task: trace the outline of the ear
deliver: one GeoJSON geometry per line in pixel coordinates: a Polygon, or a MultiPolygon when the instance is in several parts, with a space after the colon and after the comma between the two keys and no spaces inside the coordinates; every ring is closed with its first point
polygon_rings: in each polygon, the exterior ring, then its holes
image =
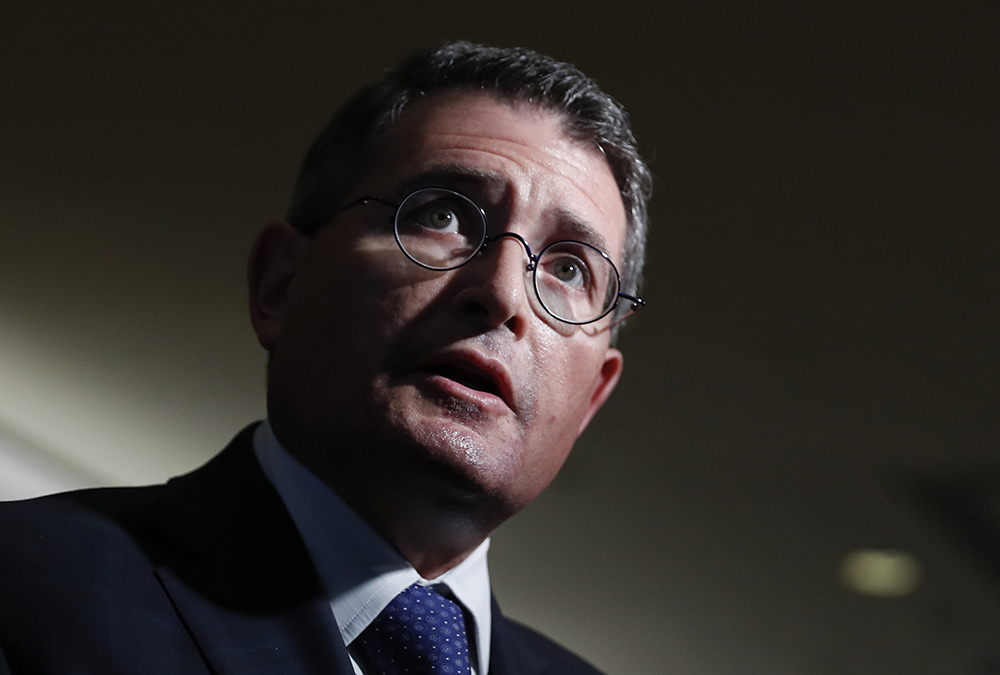
{"type": "Polygon", "coordinates": [[[270,351],[283,326],[288,306],[288,295],[294,279],[304,258],[308,243],[308,239],[288,223],[276,221],[263,226],[252,247],[248,265],[249,306],[251,322],[262,347],[270,351]]]}
{"type": "Polygon", "coordinates": [[[596,380],[587,411],[578,430],[578,435],[583,433],[591,420],[613,391],[621,375],[624,360],[621,352],[613,348],[608,348],[601,368],[596,380]]]}

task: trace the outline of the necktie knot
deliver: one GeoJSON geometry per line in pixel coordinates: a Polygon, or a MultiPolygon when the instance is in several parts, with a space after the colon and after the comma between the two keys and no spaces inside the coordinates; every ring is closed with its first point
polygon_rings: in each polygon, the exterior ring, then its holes
{"type": "Polygon", "coordinates": [[[356,649],[368,665],[374,675],[470,675],[467,638],[463,613],[458,605],[433,590],[415,584],[403,590],[390,603],[356,639],[356,649]]]}

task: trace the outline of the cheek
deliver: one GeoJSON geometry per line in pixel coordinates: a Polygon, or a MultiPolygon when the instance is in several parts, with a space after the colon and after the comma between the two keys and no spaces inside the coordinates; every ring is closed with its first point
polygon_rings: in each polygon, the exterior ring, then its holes
{"type": "Polygon", "coordinates": [[[531,377],[533,394],[535,398],[535,418],[532,424],[538,433],[546,436],[546,442],[556,445],[571,444],[576,438],[580,423],[587,412],[595,383],[594,377],[584,375],[598,372],[599,364],[595,354],[594,345],[577,342],[575,338],[554,334],[551,339],[536,342],[533,373],[531,377]]]}
{"type": "Polygon", "coordinates": [[[590,410],[592,397],[599,380],[599,371],[602,365],[606,344],[593,344],[598,341],[594,337],[560,338],[564,343],[551,345],[543,354],[539,374],[548,384],[540,394],[538,422],[534,430],[535,440],[527,445],[536,449],[534,472],[539,483],[550,481],[561,467],[577,439],[583,422],[590,410]]]}
{"type": "Polygon", "coordinates": [[[440,293],[441,280],[422,274],[420,268],[404,260],[402,264],[392,264],[402,255],[396,250],[393,255],[386,254],[385,259],[366,257],[354,265],[319,280],[317,286],[328,289],[326,300],[313,301],[311,310],[315,316],[324,316],[326,323],[332,324],[333,331],[342,335],[342,339],[362,351],[379,347],[374,341],[387,341],[405,331],[406,325],[433,303],[440,293]]]}
{"type": "MultiPolygon", "coordinates": [[[[549,348],[539,350],[535,392],[537,399],[534,418],[528,432],[531,437],[524,445],[533,454],[528,463],[526,484],[530,493],[527,497],[531,500],[552,481],[566,460],[577,438],[580,425],[588,409],[594,383],[592,379],[581,378],[581,373],[594,372],[596,366],[588,350],[567,350],[564,345],[548,345],[549,348]]],[[[559,341],[568,339],[558,335],[559,341]]]]}

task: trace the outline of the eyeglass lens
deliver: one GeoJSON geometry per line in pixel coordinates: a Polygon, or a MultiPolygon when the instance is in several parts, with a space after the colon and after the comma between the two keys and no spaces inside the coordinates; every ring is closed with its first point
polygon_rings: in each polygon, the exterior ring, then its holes
{"type": "MultiPolygon", "coordinates": [[[[396,238],[402,250],[411,260],[426,268],[442,271],[454,269],[470,261],[481,248],[487,236],[487,222],[482,210],[468,198],[456,192],[442,188],[425,188],[416,191],[404,199],[397,209],[395,220],[396,238]]],[[[560,241],[549,245],[540,252],[533,277],[536,294],[545,310],[561,321],[577,324],[594,321],[608,312],[618,298],[618,275],[610,259],[598,249],[582,242],[560,241]]]]}

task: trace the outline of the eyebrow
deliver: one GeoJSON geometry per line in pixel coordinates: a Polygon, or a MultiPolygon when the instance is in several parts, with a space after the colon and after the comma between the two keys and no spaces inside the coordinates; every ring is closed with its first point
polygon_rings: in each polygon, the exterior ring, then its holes
{"type": "Polygon", "coordinates": [[[595,228],[578,218],[577,214],[561,208],[556,210],[556,214],[560,230],[570,232],[573,239],[592,245],[609,255],[611,255],[610,247],[607,241],[595,228]]]}
{"type": "MultiPolygon", "coordinates": [[[[420,187],[462,185],[474,186],[480,189],[504,189],[508,183],[504,174],[459,164],[443,163],[429,166],[419,173],[403,182],[397,190],[397,194],[405,194],[420,187]]],[[[579,215],[565,208],[557,208],[554,213],[559,232],[566,233],[558,236],[577,240],[594,246],[607,254],[612,255],[608,242],[595,228],[579,217],[579,215]]]]}
{"type": "Polygon", "coordinates": [[[480,187],[491,187],[500,188],[506,185],[506,180],[501,174],[494,172],[458,164],[445,163],[429,166],[416,175],[403,182],[397,189],[397,193],[404,194],[417,188],[435,186],[446,187],[450,184],[463,184],[480,187]]]}

